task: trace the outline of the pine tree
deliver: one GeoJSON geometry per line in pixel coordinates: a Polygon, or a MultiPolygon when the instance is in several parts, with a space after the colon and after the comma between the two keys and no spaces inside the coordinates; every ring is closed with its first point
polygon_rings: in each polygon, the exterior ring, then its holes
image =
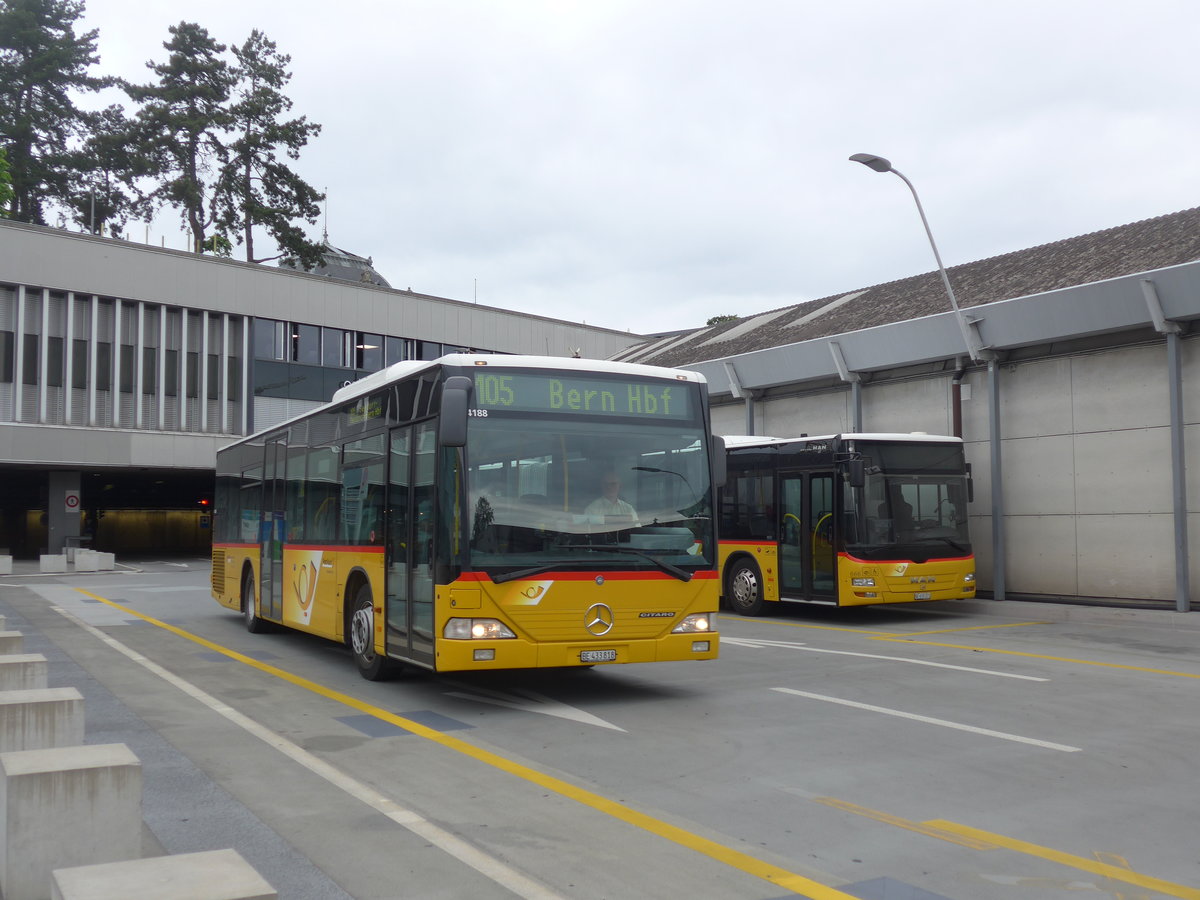
{"type": "Polygon", "coordinates": [[[111,105],[103,110],[86,114],[89,134],[82,146],[74,155],[72,166],[79,174],[65,201],[75,223],[93,233],[120,237],[123,229],[133,212],[135,200],[133,183],[138,175],[139,158],[132,140],[132,124],[125,116],[121,106],[111,105]]]}
{"type": "Polygon", "coordinates": [[[13,196],[10,168],[7,159],[7,150],[0,146],[0,217],[7,217],[7,211],[11,205],[13,196]]]}
{"type": "Polygon", "coordinates": [[[124,86],[131,99],[143,104],[136,115],[134,132],[140,161],[138,170],[158,183],[139,200],[139,212],[147,217],[164,204],[177,208],[192,232],[193,247],[198,253],[205,242],[205,232],[217,217],[215,186],[229,155],[221,137],[232,121],[228,105],[235,77],[228,63],[220,57],[227,47],[215,41],[203,27],[193,23],[184,22],[169,28],[172,38],[162,46],[170,52],[166,64],[147,63],[158,79],[157,83],[124,86]]]}
{"type": "Polygon", "coordinates": [[[113,83],[113,79],[89,76],[88,69],[99,61],[96,52],[97,30],[76,36],[73,24],[81,17],[84,3],[71,0],[0,0],[0,144],[7,152],[12,191],[4,206],[10,218],[44,225],[46,203],[66,200],[75,185],[69,141],[85,132],[86,118],[70,98],[71,91],[96,91],[113,83]]]}
{"type": "Polygon", "coordinates": [[[231,48],[236,58],[237,96],[230,111],[236,136],[228,146],[228,161],[222,173],[218,190],[221,224],[245,246],[246,261],[261,262],[287,256],[310,268],[322,262],[322,245],[309,240],[295,222],[296,218],[315,224],[324,196],[302,179],[280,157],[280,151],[290,159],[298,159],[300,151],[322,128],[303,117],[280,121],[294,104],[281,92],[292,76],[286,69],[291,57],[279,53],[275,44],[256,28],[242,46],[231,48]],[[254,227],[262,226],[279,247],[274,256],[256,257],[254,250],[254,227]]]}

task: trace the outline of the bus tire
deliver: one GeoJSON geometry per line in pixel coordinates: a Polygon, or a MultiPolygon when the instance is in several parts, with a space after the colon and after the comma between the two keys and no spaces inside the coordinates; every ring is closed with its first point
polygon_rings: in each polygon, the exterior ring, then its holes
{"type": "Polygon", "coordinates": [[[735,562],[730,568],[726,577],[726,588],[725,592],[727,604],[732,611],[745,616],[758,616],[763,610],[762,581],[760,571],[752,559],[742,559],[735,562]]]}
{"type": "Polygon", "coordinates": [[[269,623],[258,616],[257,611],[256,592],[253,571],[248,569],[244,575],[242,583],[242,613],[247,631],[256,634],[265,633],[269,628],[269,623]]]}
{"type": "Polygon", "coordinates": [[[387,660],[376,652],[374,646],[374,607],[371,589],[369,584],[364,583],[357,589],[351,614],[348,641],[360,675],[369,681],[378,681],[386,679],[392,671],[387,660]]]}

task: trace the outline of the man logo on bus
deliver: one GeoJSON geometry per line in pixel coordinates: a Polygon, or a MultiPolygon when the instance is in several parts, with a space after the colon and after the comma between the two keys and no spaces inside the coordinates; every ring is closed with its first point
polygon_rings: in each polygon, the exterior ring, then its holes
{"type": "Polygon", "coordinates": [[[591,605],[585,614],[585,629],[594,636],[602,636],[606,634],[612,629],[614,622],[614,616],[611,608],[604,604],[599,603],[591,605]]]}

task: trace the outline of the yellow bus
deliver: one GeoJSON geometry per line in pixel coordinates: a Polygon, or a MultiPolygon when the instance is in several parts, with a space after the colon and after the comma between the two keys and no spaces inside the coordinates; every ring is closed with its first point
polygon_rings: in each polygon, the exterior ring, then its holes
{"type": "Polygon", "coordinates": [[[881,433],[834,435],[788,439],[727,435],[727,477],[719,493],[720,558],[725,606],[748,617],[761,614],[768,606],[786,602],[845,607],[975,597],[975,561],[968,532],[967,507],[973,488],[960,437],[881,433]]]}
{"type": "Polygon", "coordinates": [[[717,657],[719,638],[714,620],[720,596],[714,514],[716,483],[723,477],[724,451],[710,433],[706,383],[694,372],[609,362],[525,356],[454,354],[432,361],[403,361],[337,391],[332,401],[309,413],[241,440],[218,451],[211,592],[220,605],[241,612],[251,633],[281,625],[347,644],[362,676],[375,681],[404,665],[439,671],[585,666],[717,657]]]}

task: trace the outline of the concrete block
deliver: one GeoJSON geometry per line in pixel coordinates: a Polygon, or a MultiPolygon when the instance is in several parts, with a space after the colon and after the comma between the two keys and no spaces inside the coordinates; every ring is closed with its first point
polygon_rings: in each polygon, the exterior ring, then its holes
{"type": "Polygon", "coordinates": [[[51,900],[203,900],[276,900],[278,893],[232,848],[57,870],[53,874],[51,900]]]}
{"type": "Polygon", "coordinates": [[[140,761],[125,744],[103,744],[0,753],[0,892],[6,900],[47,900],[51,893],[52,874],[55,870],[136,859],[140,856],[142,837],[142,771],[140,761]]]}
{"type": "Polygon", "coordinates": [[[0,555],[0,575],[11,575],[13,570],[13,559],[11,555],[0,555]]]}
{"type": "Polygon", "coordinates": [[[48,663],[43,654],[0,654],[0,692],[37,690],[46,688],[48,683],[48,663]]]}
{"type": "Polygon", "coordinates": [[[40,567],[39,571],[42,573],[64,573],[67,571],[66,564],[67,562],[65,554],[42,554],[40,557],[40,567]]]}
{"type": "Polygon", "coordinates": [[[101,571],[107,571],[115,569],[115,554],[97,551],[97,569],[101,571]]]}
{"type": "Polygon", "coordinates": [[[0,654],[19,653],[23,652],[23,636],[21,632],[4,630],[0,632],[0,654]]]}
{"type": "Polygon", "coordinates": [[[82,695],[74,687],[0,691],[0,752],[19,751],[31,751],[47,748],[65,747],[84,743],[84,705],[82,695]]]}
{"type": "Polygon", "coordinates": [[[74,567],[75,571],[96,571],[99,565],[98,556],[98,552],[96,551],[84,548],[78,548],[74,550],[74,567]]]}

